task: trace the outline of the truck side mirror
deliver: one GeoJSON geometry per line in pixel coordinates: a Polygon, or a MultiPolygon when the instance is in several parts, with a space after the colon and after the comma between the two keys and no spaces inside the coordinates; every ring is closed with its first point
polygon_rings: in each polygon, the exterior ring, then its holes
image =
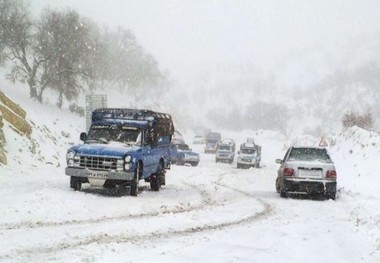
{"type": "Polygon", "coordinates": [[[275,162],[278,164],[282,164],[284,162],[280,159],[276,159],[275,162]]]}
{"type": "Polygon", "coordinates": [[[240,151],[238,151],[238,154],[240,154],[240,151]]]}
{"type": "Polygon", "coordinates": [[[87,134],[84,132],[83,131],[80,135],[80,140],[82,141],[86,141],[87,139],[87,134]]]}

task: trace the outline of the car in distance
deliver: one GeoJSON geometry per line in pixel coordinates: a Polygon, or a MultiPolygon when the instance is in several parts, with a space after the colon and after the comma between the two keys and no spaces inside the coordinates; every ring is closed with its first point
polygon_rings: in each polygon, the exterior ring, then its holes
{"type": "Polygon", "coordinates": [[[182,165],[189,164],[193,166],[197,166],[199,164],[200,160],[199,154],[195,152],[192,151],[187,144],[175,144],[178,152],[177,162],[175,162],[179,165],[182,165]]]}
{"type": "Polygon", "coordinates": [[[171,143],[169,147],[169,151],[170,161],[171,164],[177,164],[177,162],[181,154],[177,149],[176,144],[171,143]]]}
{"type": "Polygon", "coordinates": [[[218,132],[210,132],[206,134],[205,139],[205,148],[204,152],[207,153],[216,153],[217,151],[217,144],[221,139],[221,134],[218,132]]]}
{"type": "Polygon", "coordinates": [[[185,141],[182,134],[179,131],[175,130],[173,135],[172,136],[171,142],[174,144],[180,144],[185,143],[185,141]]]}
{"type": "Polygon", "coordinates": [[[286,197],[290,194],[322,194],[327,198],[335,200],[336,196],[337,174],[334,164],[325,148],[317,147],[290,147],[287,151],[283,159],[277,159],[275,162],[281,164],[276,181],[276,191],[279,193],[281,197],[286,197]]]}
{"type": "Polygon", "coordinates": [[[235,142],[231,139],[223,139],[217,143],[217,149],[215,157],[215,161],[218,163],[219,162],[227,162],[231,164],[233,163],[235,155],[235,142]]]}
{"type": "Polygon", "coordinates": [[[258,168],[260,167],[261,155],[261,147],[255,144],[251,143],[244,143],[240,145],[240,150],[238,151],[237,166],[238,169],[243,168],[247,168],[254,167],[258,168]]]}
{"type": "Polygon", "coordinates": [[[201,134],[198,134],[194,136],[193,140],[193,144],[204,144],[205,142],[205,136],[201,134]]]}

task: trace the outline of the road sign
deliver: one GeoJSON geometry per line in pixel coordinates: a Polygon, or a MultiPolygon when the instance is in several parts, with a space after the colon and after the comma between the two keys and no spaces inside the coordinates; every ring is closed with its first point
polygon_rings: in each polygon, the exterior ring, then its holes
{"type": "Polygon", "coordinates": [[[95,109],[102,108],[106,108],[107,106],[107,95],[99,94],[86,94],[85,98],[86,102],[85,104],[86,126],[86,130],[88,131],[90,127],[91,123],[91,119],[92,113],[95,109]]]}
{"type": "Polygon", "coordinates": [[[322,137],[319,143],[319,146],[322,147],[327,147],[328,145],[328,144],[325,138],[323,137],[322,137]]]}

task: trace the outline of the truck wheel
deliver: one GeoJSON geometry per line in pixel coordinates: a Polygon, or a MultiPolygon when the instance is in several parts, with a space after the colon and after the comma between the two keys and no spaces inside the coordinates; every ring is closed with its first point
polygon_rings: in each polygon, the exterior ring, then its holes
{"type": "Polygon", "coordinates": [[[255,168],[260,168],[260,164],[258,163],[256,163],[255,166],[255,168]]]}
{"type": "Polygon", "coordinates": [[[72,176],[70,178],[70,187],[74,189],[76,191],[80,191],[81,189],[82,182],[81,181],[78,177],[72,176]]]}
{"type": "Polygon", "coordinates": [[[194,162],[190,164],[193,166],[194,167],[198,165],[198,162],[194,162]]]}
{"type": "Polygon", "coordinates": [[[139,179],[142,171],[142,167],[140,162],[138,162],[136,167],[134,179],[130,182],[130,195],[133,196],[137,196],[138,192],[139,179]]]}
{"type": "Polygon", "coordinates": [[[163,173],[165,173],[162,162],[161,160],[158,166],[156,174],[152,175],[150,178],[150,182],[151,190],[154,191],[159,191],[159,190],[161,186],[161,182],[160,178],[166,174],[163,173]]]}

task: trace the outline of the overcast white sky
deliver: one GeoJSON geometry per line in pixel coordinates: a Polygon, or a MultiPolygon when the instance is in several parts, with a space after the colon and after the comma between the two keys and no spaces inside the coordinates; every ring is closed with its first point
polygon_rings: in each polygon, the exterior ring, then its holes
{"type": "Polygon", "coordinates": [[[180,80],[187,80],[201,70],[222,63],[242,63],[249,62],[270,68],[277,64],[278,60],[304,50],[323,48],[333,55],[338,55],[352,42],[369,41],[376,36],[380,37],[380,1],[374,0],[291,0],[182,0],[105,0],[32,0],[31,4],[33,12],[36,16],[45,6],[60,8],[68,6],[77,10],[84,15],[90,17],[102,24],[113,26],[122,25],[133,30],[141,44],[156,57],[162,69],[168,69],[173,77],[180,80]]]}

